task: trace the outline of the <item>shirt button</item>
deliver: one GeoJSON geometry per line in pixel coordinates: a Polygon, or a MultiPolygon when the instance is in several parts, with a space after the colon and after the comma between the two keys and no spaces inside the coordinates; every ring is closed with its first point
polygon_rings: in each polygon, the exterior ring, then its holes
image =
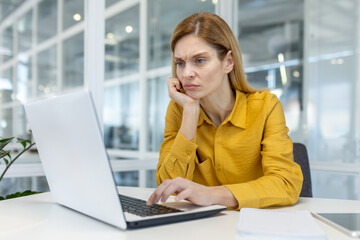
{"type": "Polygon", "coordinates": [[[186,152],[186,156],[187,154],[189,156],[191,153],[190,149],[189,151],[188,149],[186,152]]]}
{"type": "Polygon", "coordinates": [[[300,171],[299,170],[295,170],[295,174],[298,175],[300,174],[300,171]]]}

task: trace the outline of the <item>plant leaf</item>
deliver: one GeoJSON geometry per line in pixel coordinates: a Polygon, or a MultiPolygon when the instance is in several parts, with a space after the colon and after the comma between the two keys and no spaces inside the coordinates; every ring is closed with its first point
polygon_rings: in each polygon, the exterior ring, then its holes
{"type": "Polygon", "coordinates": [[[9,160],[5,158],[4,159],[6,166],[9,164],[9,160]]]}
{"type": "Polygon", "coordinates": [[[15,138],[13,137],[9,138],[6,138],[0,139],[0,150],[1,150],[15,138]]]}
{"type": "Polygon", "coordinates": [[[9,156],[10,152],[8,149],[8,151],[2,150],[0,150],[0,158],[2,158],[6,156],[9,156]]]}
{"type": "Polygon", "coordinates": [[[21,138],[17,138],[17,140],[25,149],[27,145],[27,143],[31,144],[32,143],[31,140],[23,139],[21,138]]]}
{"type": "MultiPolygon", "coordinates": [[[[18,197],[31,195],[39,193],[40,192],[36,192],[28,190],[23,192],[18,192],[11,194],[7,195],[4,199],[9,199],[16,198],[18,197]]],[[[1,201],[1,197],[0,199],[1,201]]]]}

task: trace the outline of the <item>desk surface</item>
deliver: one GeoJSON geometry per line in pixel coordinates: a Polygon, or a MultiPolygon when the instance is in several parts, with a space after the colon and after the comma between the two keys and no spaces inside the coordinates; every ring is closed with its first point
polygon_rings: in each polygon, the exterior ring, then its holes
{"type": "MultiPolygon", "coordinates": [[[[112,239],[116,240],[127,239],[133,240],[144,239],[170,239],[174,240],[195,239],[205,239],[209,240],[214,239],[241,239],[236,232],[236,226],[238,221],[239,211],[225,211],[215,216],[203,219],[165,225],[135,230],[123,231],[59,205],[53,202],[50,193],[43,193],[35,195],[10,200],[0,201],[0,239],[12,240],[23,239],[31,240],[54,239],[84,239],[88,240],[95,239],[112,239]]],[[[306,210],[317,212],[360,212],[360,201],[311,198],[301,198],[295,205],[282,208],[283,209],[306,210]]],[[[340,240],[353,239],[317,220],[316,221],[319,225],[327,234],[329,240],[340,240]]],[[[120,191],[126,194],[136,196],[135,188],[120,187],[120,191]]],[[[148,189],[150,195],[152,190],[148,189]]]]}

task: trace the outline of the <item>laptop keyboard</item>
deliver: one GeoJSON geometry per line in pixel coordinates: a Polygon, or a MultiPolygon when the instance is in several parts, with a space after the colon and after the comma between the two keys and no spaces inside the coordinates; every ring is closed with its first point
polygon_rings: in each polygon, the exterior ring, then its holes
{"type": "Polygon", "coordinates": [[[170,213],[182,212],[181,210],[157,204],[152,204],[154,205],[148,206],[146,205],[146,201],[140,199],[134,198],[128,196],[120,195],[119,193],[119,195],[124,212],[128,212],[142,217],[149,216],[158,215],[170,213]]]}

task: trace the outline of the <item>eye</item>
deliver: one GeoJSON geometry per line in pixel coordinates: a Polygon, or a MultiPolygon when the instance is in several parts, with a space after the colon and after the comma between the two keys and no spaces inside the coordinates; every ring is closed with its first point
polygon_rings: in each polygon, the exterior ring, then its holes
{"type": "Polygon", "coordinates": [[[182,61],[179,61],[175,62],[175,64],[177,67],[181,67],[185,65],[184,64],[182,61]]]}
{"type": "Polygon", "coordinates": [[[205,63],[206,60],[202,58],[198,58],[197,60],[196,58],[196,63],[201,64],[205,63]]]}

